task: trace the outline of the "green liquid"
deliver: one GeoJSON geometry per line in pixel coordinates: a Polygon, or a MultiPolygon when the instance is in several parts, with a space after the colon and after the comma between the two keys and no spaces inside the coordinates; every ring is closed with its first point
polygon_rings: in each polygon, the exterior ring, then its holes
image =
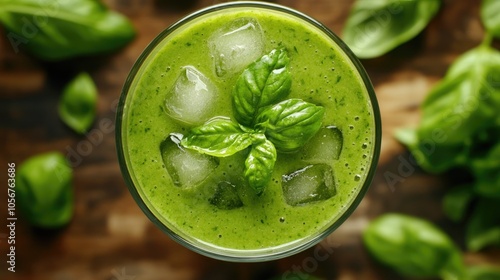
{"type": "MultiPolygon", "coordinates": [[[[219,12],[209,17],[194,21],[178,29],[161,42],[145,61],[134,80],[126,104],[122,127],[128,168],[135,185],[142,199],[159,220],[183,236],[232,250],[255,250],[289,245],[314,236],[331,226],[348,208],[361,190],[370,168],[375,146],[375,122],[371,105],[365,85],[355,67],[333,40],[311,25],[280,12],[257,9],[243,8],[219,12]],[[274,48],[285,47],[288,51],[293,82],[289,98],[299,98],[325,107],[324,126],[336,126],[343,134],[343,144],[339,159],[324,163],[334,168],[337,195],[329,199],[300,206],[290,206],[284,200],[282,190],[282,176],[311,164],[301,160],[302,154],[279,154],[271,182],[259,198],[248,187],[242,187],[239,191],[245,206],[230,210],[220,209],[210,204],[202,187],[186,189],[175,186],[164,165],[159,146],[172,133],[187,134],[191,127],[174,120],[167,115],[163,104],[166,96],[184,66],[194,66],[214,83],[219,90],[219,103],[213,115],[232,117],[231,91],[239,74],[217,77],[207,43],[211,35],[222,26],[240,17],[249,17],[257,20],[265,34],[265,54],[274,48]]],[[[216,174],[225,174],[235,168],[233,163],[238,162],[238,156],[221,159],[216,174]]]]}

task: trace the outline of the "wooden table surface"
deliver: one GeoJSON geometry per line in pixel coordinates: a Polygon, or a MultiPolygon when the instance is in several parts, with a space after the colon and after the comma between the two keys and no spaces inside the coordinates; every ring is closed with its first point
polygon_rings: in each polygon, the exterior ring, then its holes
{"type": "MultiPolygon", "coordinates": [[[[75,213],[71,223],[65,228],[54,231],[44,231],[33,229],[20,218],[16,228],[16,273],[7,272],[7,230],[5,226],[0,227],[0,279],[52,279],[56,280],[89,279],[123,280],[190,279],[307,279],[303,277],[286,277],[288,272],[299,270],[323,279],[403,279],[370,258],[361,241],[361,233],[371,219],[385,212],[401,212],[425,218],[442,227],[463,249],[464,224],[450,222],[441,211],[441,200],[445,190],[453,183],[448,177],[428,175],[417,167],[401,174],[400,166],[410,155],[392,136],[396,128],[415,124],[419,118],[419,105],[432,86],[441,79],[450,63],[460,54],[482,42],[483,31],[479,18],[479,0],[449,0],[424,32],[396,50],[379,58],[362,61],[374,84],[382,114],[383,136],[380,163],[372,185],[365,198],[350,218],[335,232],[317,246],[291,257],[271,262],[246,264],[218,261],[197,254],[175,243],[152,224],[134,202],[123,181],[116,156],[114,131],[104,131],[102,141],[95,142],[87,155],[72,158],[74,164],[75,213]],[[403,175],[403,180],[391,186],[384,176],[390,173],[403,175]],[[315,258],[318,252],[327,257],[315,258]]],[[[38,153],[56,150],[68,155],[87,139],[74,133],[59,120],[56,108],[62,87],[78,72],[88,71],[97,84],[99,95],[95,128],[102,122],[114,121],[117,101],[124,81],[133,63],[148,43],[162,30],[177,20],[191,12],[215,2],[207,0],[177,2],[168,0],[106,0],[105,4],[129,16],[137,30],[137,37],[123,49],[114,53],[53,63],[42,62],[23,53],[15,53],[5,36],[5,31],[0,28],[0,158],[2,190],[0,190],[0,225],[7,223],[6,189],[7,161],[19,164],[25,159],[38,153]]],[[[353,0],[281,0],[276,2],[296,9],[315,17],[339,35],[353,0]]],[[[500,266],[500,250],[490,249],[475,253],[465,253],[464,258],[467,264],[487,263],[500,266]]]]}

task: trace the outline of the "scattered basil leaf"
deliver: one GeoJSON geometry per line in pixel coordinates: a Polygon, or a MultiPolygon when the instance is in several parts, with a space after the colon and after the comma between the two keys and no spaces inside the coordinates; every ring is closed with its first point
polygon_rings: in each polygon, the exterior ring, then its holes
{"type": "Polygon", "coordinates": [[[464,166],[468,163],[476,135],[496,124],[497,120],[497,112],[500,105],[500,52],[484,44],[463,55],[451,66],[443,80],[433,88],[422,104],[422,119],[413,137],[400,137],[402,141],[411,140],[410,142],[405,143],[424,169],[429,172],[438,173],[457,166],[464,166]]]}
{"type": "Polygon", "coordinates": [[[300,99],[288,99],[272,106],[267,107],[260,113],[256,119],[256,127],[264,131],[267,138],[275,145],[277,150],[283,152],[293,151],[303,146],[310,138],[316,134],[321,127],[324,112],[324,108],[304,101],[300,99]]]}
{"type": "Polygon", "coordinates": [[[61,120],[74,130],[79,133],[83,134],[90,128],[94,121],[96,113],[97,91],[95,84],[89,74],[83,72],[76,76],[63,90],[61,98],[60,98],[58,110],[61,120]]]}
{"type": "MultiPolygon", "coordinates": [[[[500,67],[500,60],[497,66],[494,68],[489,69],[483,66],[470,68],[470,71],[450,78],[445,77],[443,81],[432,90],[422,105],[423,115],[418,132],[420,140],[426,137],[431,137],[432,133],[436,134],[436,127],[440,128],[439,134],[443,135],[438,141],[450,146],[455,145],[462,145],[465,141],[470,140],[479,131],[491,125],[491,121],[495,119],[496,113],[494,107],[498,101],[493,97],[488,96],[496,90],[490,85],[486,79],[489,71],[497,71],[500,67]]],[[[454,70],[453,66],[450,70],[454,70]]]]}
{"type": "Polygon", "coordinates": [[[483,198],[478,201],[478,203],[474,209],[467,225],[466,232],[466,244],[468,249],[472,251],[477,251],[489,246],[500,246],[500,213],[498,210],[499,200],[483,198]]]}
{"type": "Polygon", "coordinates": [[[244,175],[250,185],[257,193],[261,193],[270,180],[271,178],[277,156],[276,150],[272,142],[268,140],[264,140],[266,141],[253,145],[247,158],[245,162],[245,171],[244,175]]]}
{"type": "Polygon", "coordinates": [[[488,84],[493,84],[498,81],[499,76],[495,73],[494,69],[496,69],[500,63],[500,52],[486,44],[482,44],[460,55],[450,66],[445,76],[446,79],[456,78],[462,74],[466,73],[470,75],[475,75],[480,76],[483,80],[488,82],[488,84]]]}
{"type": "Polygon", "coordinates": [[[440,7],[440,0],[380,0],[376,1],[370,0],[357,0],[352,9],[343,30],[343,39],[353,52],[360,58],[372,58],[377,57],[386,53],[419,34],[428,24],[438,11],[440,7]]]}
{"type": "Polygon", "coordinates": [[[474,189],[476,193],[484,197],[496,198],[500,198],[500,142],[497,142],[495,146],[490,149],[484,156],[476,158],[471,160],[470,164],[472,172],[475,178],[474,189]]]}
{"type": "Polygon", "coordinates": [[[396,128],[394,135],[398,140],[399,141],[407,146],[415,146],[418,142],[417,134],[416,133],[416,129],[412,128],[398,128],[397,130],[396,128]]]}
{"type": "Polygon", "coordinates": [[[274,103],[287,96],[290,90],[291,84],[291,75],[288,69],[289,58],[285,49],[275,49],[257,61],[251,64],[239,77],[233,90],[233,108],[236,120],[241,124],[247,126],[253,126],[257,111],[263,107],[274,103]]]}
{"type": "Polygon", "coordinates": [[[446,279],[461,279],[464,274],[464,267],[459,250],[444,232],[426,220],[401,214],[389,213],[381,216],[371,222],[363,234],[363,240],[367,248],[374,257],[382,263],[390,267],[402,275],[413,277],[431,277],[440,276],[446,279]]]}
{"type": "Polygon", "coordinates": [[[229,156],[250,146],[254,140],[251,135],[251,133],[245,132],[237,123],[225,118],[215,118],[198,127],[193,128],[188,135],[181,140],[181,145],[186,148],[192,149],[205,154],[218,157],[224,157],[229,156]]]}
{"type": "Polygon", "coordinates": [[[481,19],[487,31],[496,37],[500,37],[500,17],[497,15],[500,15],[500,1],[496,0],[482,0],[480,11],[481,19]]]}
{"type": "Polygon", "coordinates": [[[21,211],[29,222],[35,226],[45,228],[53,228],[63,226],[69,222],[73,213],[73,197],[72,180],[73,176],[72,169],[67,164],[65,157],[60,152],[49,152],[31,157],[24,161],[20,166],[17,173],[16,182],[16,198],[21,211]]]}
{"type": "Polygon", "coordinates": [[[500,279],[500,268],[489,265],[482,265],[480,266],[476,266],[468,267],[467,270],[467,280],[496,280],[500,279]]]}
{"type": "Polygon", "coordinates": [[[5,0],[0,3],[0,21],[7,30],[7,37],[16,51],[22,47],[37,57],[47,60],[59,60],[82,55],[94,54],[114,50],[125,45],[134,37],[135,33],[133,26],[126,17],[105,7],[100,1],[90,0],[67,0],[63,1],[41,0],[5,0]]]}
{"type": "MultiPolygon", "coordinates": [[[[471,144],[467,142],[461,145],[447,145],[436,142],[434,138],[426,137],[422,139],[418,137],[418,129],[410,128],[405,128],[396,130],[395,136],[400,142],[407,146],[418,163],[420,167],[430,173],[440,173],[453,167],[466,164],[471,147],[471,144]]],[[[437,128],[432,132],[434,137],[438,137],[439,133],[443,133],[437,128]]]]}
{"type": "Polygon", "coordinates": [[[474,193],[470,185],[463,185],[450,189],[445,195],[443,199],[443,210],[447,217],[456,222],[462,220],[470,204],[474,197],[474,193]]]}

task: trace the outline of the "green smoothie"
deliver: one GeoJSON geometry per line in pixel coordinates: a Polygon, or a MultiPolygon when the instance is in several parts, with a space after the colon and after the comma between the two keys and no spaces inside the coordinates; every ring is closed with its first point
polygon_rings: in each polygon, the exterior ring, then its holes
{"type": "Polygon", "coordinates": [[[297,247],[304,249],[304,244],[313,244],[332,231],[352,212],[366,190],[375,168],[380,142],[380,132],[378,111],[369,82],[359,68],[334,40],[314,24],[277,8],[267,9],[254,4],[246,7],[234,3],[233,7],[201,14],[163,34],[148,49],[135,67],[121,99],[123,112],[118,121],[118,143],[125,176],[138,203],[153,221],[177,240],[202,253],[211,252],[217,256],[264,256],[279,254],[297,247]],[[289,59],[288,69],[292,80],[289,94],[284,99],[299,99],[324,108],[320,130],[301,147],[292,151],[278,151],[271,178],[261,192],[255,191],[243,177],[248,148],[227,157],[215,157],[184,148],[177,142],[194,128],[213,118],[234,119],[233,90],[245,66],[274,50],[285,50],[289,59]],[[235,42],[252,46],[242,51],[224,47],[235,42]],[[186,85],[188,94],[201,90],[185,101],[181,95],[186,85]],[[238,31],[242,32],[241,37],[230,38],[238,31]],[[190,84],[198,89],[189,89],[190,84]]]}

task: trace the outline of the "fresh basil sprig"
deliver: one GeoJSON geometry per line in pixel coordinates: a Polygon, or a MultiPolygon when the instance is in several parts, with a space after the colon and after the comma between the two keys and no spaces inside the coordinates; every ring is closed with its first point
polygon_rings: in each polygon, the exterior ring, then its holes
{"type": "Polygon", "coordinates": [[[291,76],[288,70],[289,59],[287,53],[283,48],[278,50],[274,50],[249,66],[240,76],[237,81],[233,91],[233,107],[236,120],[241,124],[247,126],[252,126],[257,113],[259,109],[265,106],[270,105],[280,100],[288,95],[291,87],[291,76]]]}
{"type": "Polygon", "coordinates": [[[482,45],[464,54],[453,63],[443,80],[433,88],[422,105],[422,118],[418,128],[398,131],[396,135],[400,141],[407,145],[422,167],[429,172],[436,173],[446,171],[453,167],[468,165],[474,148],[479,141],[477,137],[491,128],[498,127],[498,108],[500,108],[500,83],[498,82],[500,70],[500,52],[487,45],[482,45]]]}
{"type": "Polygon", "coordinates": [[[234,112],[237,123],[228,118],[219,117],[208,121],[204,124],[194,128],[180,141],[183,147],[216,157],[226,157],[243,150],[249,148],[245,163],[244,175],[250,185],[257,193],[261,193],[271,178],[277,156],[277,151],[288,152],[298,149],[308,141],[320,129],[325,108],[304,101],[300,99],[290,99],[274,104],[289,94],[291,86],[291,78],[288,68],[289,60],[285,49],[272,51],[251,65],[241,74],[233,91],[233,104],[234,112]]]}
{"type": "Polygon", "coordinates": [[[482,44],[458,57],[448,70],[445,76],[431,91],[422,104],[422,118],[417,127],[398,131],[395,136],[407,146],[422,168],[431,173],[440,173],[453,169],[468,172],[473,180],[449,190],[443,201],[443,209],[449,218],[455,221],[467,220],[466,243],[467,249],[477,251],[489,246],[500,246],[500,215],[494,210],[499,201],[500,181],[499,169],[500,163],[500,118],[498,112],[500,105],[500,52],[491,46],[492,38],[495,34],[496,9],[498,9],[498,3],[492,1],[484,0],[481,9],[481,18],[486,28],[486,32],[482,44]],[[468,209],[472,215],[464,215],[468,209]]]}
{"type": "Polygon", "coordinates": [[[343,39],[358,57],[363,58],[373,58],[384,54],[414,37],[424,29],[440,8],[440,0],[380,0],[376,1],[370,0],[357,0],[350,13],[343,31],[343,39]]]}
{"type": "Polygon", "coordinates": [[[2,0],[0,4],[0,21],[7,30],[7,37],[16,51],[23,48],[38,57],[47,60],[59,60],[76,56],[99,53],[114,50],[128,43],[136,34],[130,21],[124,16],[105,7],[100,1],[90,0],[67,0],[63,1],[43,0],[2,0]]]}

